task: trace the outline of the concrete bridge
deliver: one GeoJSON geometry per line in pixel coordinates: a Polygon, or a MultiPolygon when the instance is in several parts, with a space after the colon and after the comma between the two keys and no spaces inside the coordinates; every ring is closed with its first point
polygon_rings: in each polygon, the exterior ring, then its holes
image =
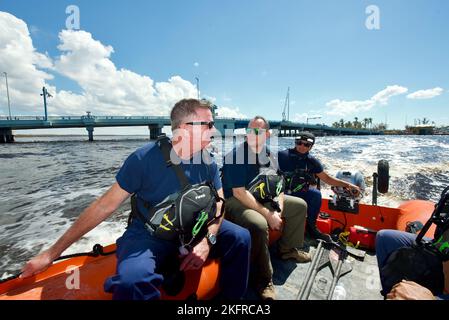
{"type": "MultiPolygon", "coordinates": [[[[163,116],[93,116],[89,113],[84,116],[63,116],[51,117],[30,116],[8,117],[0,117],[0,143],[10,143],[14,142],[13,130],[61,128],[86,128],[89,137],[89,141],[93,141],[94,127],[110,127],[147,126],[149,130],[151,139],[154,139],[161,134],[163,126],[170,126],[170,121],[169,117],[163,116]]],[[[314,132],[317,136],[332,135],[378,135],[383,133],[377,131],[329,127],[324,125],[316,125],[285,121],[270,121],[270,125],[272,129],[277,129],[280,136],[294,136],[297,132],[305,130],[314,132]]],[[[215,118],[216,128],[224,135],[227,130],[246,128],[251,119],[221,118],[215,118]]]]}

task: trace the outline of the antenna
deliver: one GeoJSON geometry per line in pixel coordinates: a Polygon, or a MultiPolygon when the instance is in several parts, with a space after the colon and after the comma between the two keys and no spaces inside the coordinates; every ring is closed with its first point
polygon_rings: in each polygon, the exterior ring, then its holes
{"type": "Polygon", "coordinates": [[[287,93],[284,104],[284,108],[282,114],[282,121],[289,121],[289,86],[287,92],[287,93]],[[286,109],[287,111],[287,118],[286,115],[286,109]]]}

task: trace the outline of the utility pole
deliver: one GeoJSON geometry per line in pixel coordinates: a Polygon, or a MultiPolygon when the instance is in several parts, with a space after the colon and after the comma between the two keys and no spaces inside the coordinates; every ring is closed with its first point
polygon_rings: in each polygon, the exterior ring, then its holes
{"type": "Polygon", "coordinates": [[[43,96],[44,104],[44,108],[45,116],[44,120],[47,121],[48,117],[47,116],[47,97],[49,98],[53,96],[49,93],[48,92],[46,88],[44,86],[42,92],[41,96],[43,96]]]}
{"type": "Polygon", "coordinates": [[[195,77],[197,84],[197,99],[200,100],[200,92],[199,81],[199,77],[195,77]]]}
{"type": "Polygon", "coordinates": [[[6,85],[7,93],[8,105],[9,115],[9,119],[12,120],[10,104],[10,101],[9,88],[7,74],[6,72],[3,72],[4,76],[5,74],[6,85]]]}

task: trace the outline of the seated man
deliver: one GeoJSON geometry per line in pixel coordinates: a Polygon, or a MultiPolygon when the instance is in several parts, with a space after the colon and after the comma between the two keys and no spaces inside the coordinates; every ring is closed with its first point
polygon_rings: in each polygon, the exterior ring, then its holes
{"type": "Polygon", "coordinates": [[[311,155],[310,152],[315,142],[315,136],[309,132],[300,132],[295,141],[295,148],[283,150],[278,153],[279,168],[284,173],[297,171],[304,175],[304,183],[294,190],[291,190],[291,195],[304,199],[307,204],[307,224],[306,229],[309,236],[316,239],[321,239],[325,241],[332,241],[330,236],[319,231],[316,226],[316,221],[321,207],[322,197],[320,191],[312,186],[315,180],[314,175],[318,176],[320,179],[331,186],[344,187],[354,191],[356,193],[360,193],[360,189],[356,186],[352,184],[330,176],[325,172],[321,163],[318,159],[311,155]]]}
{"type": "Polygon", "coordinates": [[[265,145],[266,140],[269,136],[269,123],[262,117],[258,116],[250,121],[247,130],[246,142],[238,146],[225,156],[223,167],[223,184],[226,201],[226,218],[250,230],[252,240],[251,253],[251,266],[255,271],[251,273],[256,284],[256,289],[262,299],[275,299],[275,292],[272,280],[273,271],[271,263],[269,249],[269,228],[280,231],[283,226],[282,235],[278,244],[281,259],[293,259],[297,262],[307,262],[311,260],[309,254],[299,249],[303,247],[306,212],[306,203],[301,199],[279,194],[279,206],[280,212],[275,211],[269,204],[264,205],[257,201],[253,194],[248,191],[249,184],[266,166],[273,165],[267,156],[268,152],[265,145]],[[286,220],[284,227],[282,219],[286,220]]]}
{"type": "MultiPolygon", "coordinates": [[[[210,104],[193,99],[184,99],[175,104],[171,112],[171,120],[173,135],[170,160],[178,160],[177,166],[167,164],[161,149],[156,143],[150,143],[139,149],[129,156],[116,176],[117,182],[102,196],[94,202],[82,213],[78,219],[54,245],[34,258],[25,265],[21,277],[28,277],[45,270],[69,246],[108,217],[132,194],[136,195],[138,218],[150,218],[150,210],[170,195],[180,191],[181,182],[178,178],[182,176],[192,184],[210,181],[222,198],[222,189],[216,163],[206,164],[202,157],[202,153],[209,143],[214,130],[214,124],[210,104]]],[[[104,285],[106,291],[113,293],[113,299],[126,299],[147,300],[160,298],[159,288],[164,279],[159,269],[167,260],[178,256],[180,252],[184,255],[179,267],[181,271],[200,269],[208,257],[221,259],[220,287],[222,291],[220,296],[225,299],[241,299],[246,292],[249,270],[250,236],[247,230],[221,218],[216,220],[207,227],[207,236],[191,247],[180,247],[180,240],[163,240],[149,232],[141,219],[133,219],[124,234],[117,241],[117,274],[107,279],[104,285]]],[[[218,202],[216,211],[220,211],[222,202],[218,202]]]]}
{"type": "MultiPolygon", "coordinates": [[[[395,230],[380,230],[376,236],[376,254],[380,273],[382,279],[382,270],[386,264],[391,253],[402,247],[411,247],[415,242],[417,235],[411,233],[395,230]]],[[[390,292],[386,294],[386,299],[397,300],[433,300],[438,298],[440,299],[449,300],[449,295],[442,295],[435,297],[430,290],[412,281],[408,281],[404,279],[403,281],[395,285],[390,292]]],[[[445,262],[444,267],[445,274],[449,276],[449,264],[445,262]]],[[[448,287],[449,278],[446,275],[446,287],[448,287]]],[[[383,292],[385,285],[382,283],[383,292]]]]}

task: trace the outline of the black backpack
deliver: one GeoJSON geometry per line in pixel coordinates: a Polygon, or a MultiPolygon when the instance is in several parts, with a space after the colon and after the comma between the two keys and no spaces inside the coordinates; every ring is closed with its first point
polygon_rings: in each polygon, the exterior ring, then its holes
{"type": "Polygon", "coordinates": [[[280,173],[273,170],[268,170],[257,175],[249,184],[247,188],[250,193],[254,196],[257,201],[263,204],[270,203],[273,209],[279,212],[281,211],[277,199],[280,193],[284,192],[285,188],[285,181],[283,177],[280,173]]]}

